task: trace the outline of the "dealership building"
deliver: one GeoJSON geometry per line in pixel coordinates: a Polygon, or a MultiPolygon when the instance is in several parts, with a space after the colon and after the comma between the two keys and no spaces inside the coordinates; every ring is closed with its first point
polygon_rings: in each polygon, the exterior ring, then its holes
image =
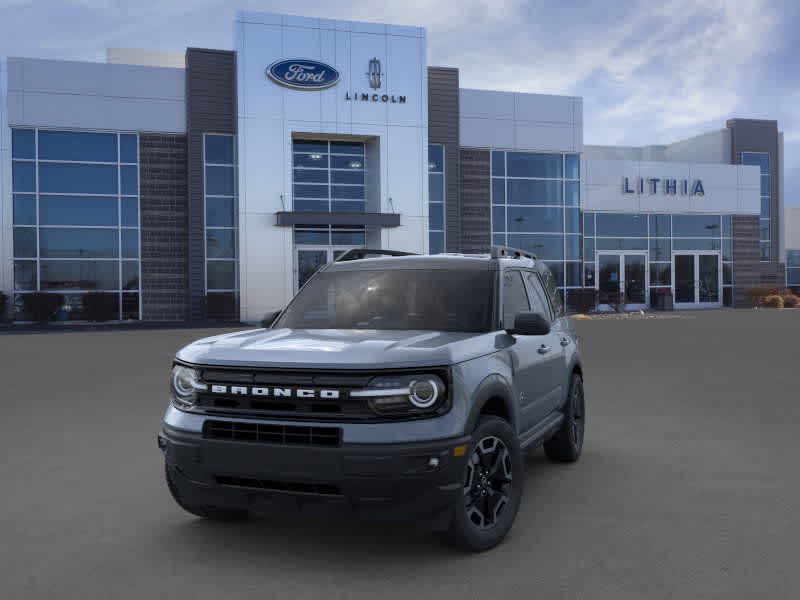
{"type": "Polygon", "coordinates": [[[428,66],[425,28],[242,12],[235,19],[233,51],[190,48],[180,55],[139,50],[108,50],[106,64],[7,57],[0,64],[0,290],[9,295],[15,320],[26,320],[25,295],[39,291],[63,296],[58,320],[86,320],[86,295],[100,292],[114,296],[114,319],[156,321],[259,320],[265,313],[283,307],[316,269],[352,247],[370,247],[425,253],[486,251],[494,244],[525,249],[547,262],[561,283],[568,305],[576,306],[593,288],[602,307],[621,304],[630,309],[750,306],[746,291],[757,286],[783,287],[800,255],[785,244],[791,235],[783,222],[783,137],[776,121],[731,118],[723,128],[670,144],[639,147],[591,146],[583,143],[583,98],[460,88],[458,68],[428,66]]]}

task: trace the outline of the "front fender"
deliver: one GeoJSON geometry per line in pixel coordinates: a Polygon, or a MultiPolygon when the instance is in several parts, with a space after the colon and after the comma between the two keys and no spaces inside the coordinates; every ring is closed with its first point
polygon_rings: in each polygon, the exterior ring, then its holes
{"type": "Polygon", "coordinates": [[[473,393],[470,412],[466,424],[465,433],[470,434],[476,427],[482,411],[488,401],[494,398],[498,398],[502,400],[506,413],[509,417],[513,429],[518,432],[518,412],[514,400],[513,388],[507,379],[497,374],[492,374],[483,379],[473,393]]]}

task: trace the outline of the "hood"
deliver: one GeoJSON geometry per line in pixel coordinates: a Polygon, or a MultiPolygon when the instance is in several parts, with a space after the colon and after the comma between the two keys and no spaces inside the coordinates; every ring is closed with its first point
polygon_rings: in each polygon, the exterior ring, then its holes
{"type": "Polygon", "coordinates": [[[276,367],[291,368],[367,368],[372,369],[451,365],[495,351],[495,339],[499,333],[473,333],[417,331],[334,330],[258,329],[201,339],[183,348],[177,353],[176,358],[189,363],[228,366],[276,367]]]}

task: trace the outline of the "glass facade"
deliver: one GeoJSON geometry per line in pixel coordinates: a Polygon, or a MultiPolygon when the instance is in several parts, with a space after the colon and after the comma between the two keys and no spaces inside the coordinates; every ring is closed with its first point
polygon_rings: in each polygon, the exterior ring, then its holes
{"type": "Polygon", "coordinates": [[[770,227],[771,209],[770,205],[771,195],[770,166],[770,154],[765,152],[741,152],[741,164],[746,165],[759,166],[761,174],[761,202],[760,225],[760,260],[768,263],[771,259],[771,244],[770,227]]]}
{"type": "Polygon", "coordinates": [[[295,211],[352,212],[365,212],[365,146],[363,142],[312,140],[304,140],[294,139],[293,144],[293,206],[295,211]]]}
{"type": "Polygon", "coordinates": [[[731,287],[733,282],[732,229],[732,219],[731,215],[603,213],[586,212],[583,216],[584,243],[584,259],[583,274],[585,287],[596,287],[596,254],[601,251],[641,250],[649,253],[649,287],[651,294],[671,290],[673,278],[672,268],[673,252],[688,251],[718,251],[721,257],[724,305],[729,305],[732,297],[731,287]]]}
{"type": "Polygon", "coordinates": [[[440,144],[430,144],[428,148],[429,194],[429,254],[437,254],[445,251],[445,220],[444,213],[445,191],[444,164],[444,146],[440,144]]]}
{"type": "Polygon", "coordinates": [[[235,295],[238,290],[237,243],[236,145],[234,135],[204,134],[205,213],[206,267],[206,290],[208,294],[235,295]]]}
{"type": "Polygon", "coordinates": [[[579,154],[522,152],[495,150],[491,152],[491,199],[492,207],[491,228],[493,245],[505,245],[529,251],[547,263],[562,291],[582,287],[581,274],[580,160],[579,154]]]}
{"type": "Polygon", "coordinates": [[[786,271],[786,279],[788,287],[800,287],[800,250],[787,250],[786,271]]]}
{"type": "Polygon", "coordinates": [[[13,129],[12,134],[13,244],[14,264],[15,318],[24,320],[24,294],[39,291],[58,293],[64,298],[55,320],[84,320],[90,317],[86,311],[87,294],[103,293],[112,307],[110,317],[115,320],[135,320],[140,318],[140,260],[138,135],[129,133],[13,129]]]}

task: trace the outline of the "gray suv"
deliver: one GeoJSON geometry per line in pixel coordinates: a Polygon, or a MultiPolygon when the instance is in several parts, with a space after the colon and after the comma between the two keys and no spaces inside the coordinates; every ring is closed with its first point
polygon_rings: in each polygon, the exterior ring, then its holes
{"type": "Polygon", "coordinates": [[[158,441],[164,453],[167,485],[177,503],[191,514],[218,520],[231,520],[286,509],[345,513],[425,521],[464,548],[479,552],[497,545],[510,530],[521,502],[524,482],[523,450],[541,445],[551,461],[574,463],[581,454],[585,421],[584,393],[576,333],[564,311],[553,275],[544,264],[524,252],[498,246],[489,254],[420,256],[382,250],[352,250],[314,274],[284,311],[268,316],[264,328],[202,339],[178,351],[171,374],[170,401],[158,441]]]}

